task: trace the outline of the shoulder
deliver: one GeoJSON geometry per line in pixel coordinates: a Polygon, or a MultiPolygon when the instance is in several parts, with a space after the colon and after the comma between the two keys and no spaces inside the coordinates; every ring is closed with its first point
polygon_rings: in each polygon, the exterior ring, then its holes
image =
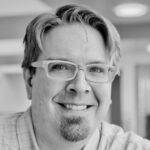
{"type": "Polygon", "coordinates": [[[0,149],[12,149],[9,147],[14,147],[14,150],[17,146],[17,129],[16,131],[17,122],[18,118],[24,113],[15,113],[13,114],[0,114],[0,149]]]}
{"type": "Polygon", "coordinates": [[[14,127],[15,129],[15,127],[17,120],[23,113],[14,113],[12,114],[0,114],[0,135],[5,132],[8,132],[6,131],[11,130],[12,131],[14,127]],[[5,130],[6,127],[7,130],[5,130]]]}
{"type": "Polygon", "coordinates": [[[103,122],[101,126],[101,138],[102,142],[108,143],[105,146],[110,150],[117,150],[115,149],[122,150],[138,150],[136,149],[145,150],[150,150],[150,141],[141,137],[136,134],[132,132],[124,132],[124,130],[120,127],[116,125],[111,124],[104,122],[103,122]]]}

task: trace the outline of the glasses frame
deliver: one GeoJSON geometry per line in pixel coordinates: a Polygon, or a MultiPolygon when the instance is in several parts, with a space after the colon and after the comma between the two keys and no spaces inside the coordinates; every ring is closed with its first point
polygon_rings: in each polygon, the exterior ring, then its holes
{"type": "MultiPolygon", "coordinates": [[[[73,77],[65,79],[59,79],[57,78],[58,80],[67,81],[73,80],[76,76],[79,70],[83,70],[85,74],[85,78],[86,77],[85,68],[86,68],[85,66],[89,66],[95,64],[96,65],[98,65],[94,63],[92,64],[90,64],[83,66],[79,65],[69,61],[57,60],[41,60],[43,61],[38,61],[32,62],[31,66],[37,68],[44,68],[45,71],[48,78],[53,79],[57,80],[56,79],[56,78],[52,76],[51,77],[48,73],[48,64],[50,63],[54,63],[58,62],[63,63],[67,63],[71,65],[74,65],[76,68],[76,70],[73,77]]],[[[119,75],[119,71],[117,70],[119,70],[116,66],[112,66],[105,64],[99,64],[102,66],[108,68],[108,81],[103,81],[97,82],[89,80],[86,78],[87,81],[94,83],[103,83],[112,82],[117,74],[119,75]],[[110,76],[109,71],[113,72],[112,73],[112,76],[110,76]]]]}

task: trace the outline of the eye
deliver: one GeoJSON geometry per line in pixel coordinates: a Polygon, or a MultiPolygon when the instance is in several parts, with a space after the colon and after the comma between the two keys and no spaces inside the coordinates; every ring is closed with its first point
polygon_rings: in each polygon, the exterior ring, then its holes
{"type": "Polygon", "coordinates": [[[93,66],[89,68],[89,72],[94,73],[105,73],[106,71],[106,69],[98,66],[93,66]]]}
{"type": "Polygon", "coordinates": [[[49,68],[50,71],[59,71],[68,70],[68,66],[65,64],[52,64],[54,65],[50,65],[49,68]]]}
{"type": "Polygon", "coordinates": [[[110,72],[114,72],[115,70],[115,68],[109,68],[108,72],[109,71],[110,72]]]}
{"type": "Polygon", "coordinates": [[[53,66],[52,69],[53,69],[59,70],[66,69],[66,66],[62,64],[57,64],[53,66]]]}

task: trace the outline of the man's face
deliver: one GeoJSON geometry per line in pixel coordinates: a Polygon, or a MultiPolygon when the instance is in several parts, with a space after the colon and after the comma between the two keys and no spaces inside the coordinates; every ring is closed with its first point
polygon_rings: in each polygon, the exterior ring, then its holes
{"type": "MultiPolygon", "coordinates": [[[[32,107],[33,119],[37,127],[43,127],[39,130],[42,130],[46,134],[50,134],[55,139],[61,139],[66,140],[71,142],[76,141],[80,141],[89,138],[97,127],[99,123],[104,117],[109,107],[111,94],[111,83],[104,83],[94,84],[86,80],[85,74],[83,70],[79,70],[77,74],[73,80],[69,81],[61,81],[53,79],[48,78],[43,68],[37,68],[36,73],[32,80],[32,107]]],[[[45,37],[43,43],[43,51],[38,60],[48,60],[46,59],[69,61],[79,65],[84,66],[88,64],[97,63],[107,63],[106,60],[105,48],[103,40],[100,34],[94,29],[88,26],[79,24],[75,24],[71,25],[66,25],[57,27],[48,33],[45,37]]]]}

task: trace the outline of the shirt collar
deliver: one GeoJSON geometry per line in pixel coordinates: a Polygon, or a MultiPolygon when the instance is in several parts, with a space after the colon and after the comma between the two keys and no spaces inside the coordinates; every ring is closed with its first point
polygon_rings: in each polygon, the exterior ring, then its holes
{"type": "Polygon", "coordinates": [[[100,141],[100,128],[97,128],[89,141],[83,150],[98,150],[99,145],[100,141]]]}

